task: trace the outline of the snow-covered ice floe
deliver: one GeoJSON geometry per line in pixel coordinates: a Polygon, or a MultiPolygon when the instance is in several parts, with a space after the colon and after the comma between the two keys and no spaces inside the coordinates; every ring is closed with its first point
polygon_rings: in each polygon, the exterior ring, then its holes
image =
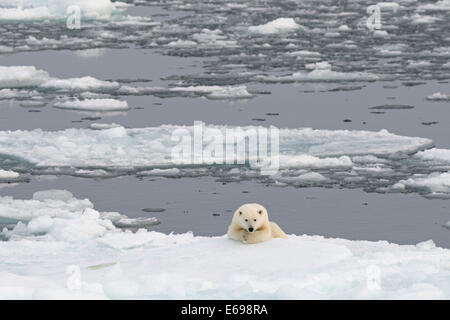
{"type": "Polygon", "coordinates": [[[375,242],[325,238],[320,236],[289,235],[287,239],[275,239],[255,245],[245,245],[223,236],[213,237],[200,237],[188,232],[183,234],[165,234],[147,230],[142,228],[135,232],[114,227],[120,213],[101,213],[94,209],[91,201],[75,199],[70,192],[62,190],[48,190],[35,193],[32,200],[19,200],[8,197],[0,197],[0,218],[7,226],[1,231],[0,252],[0,299],[239,299],[450,299],[450,289],[447,281],[450,276],[450,250],[436,247],[431,240],[412,245],[399,245],[382,241],[375,242]],[[257,264],[258,268],[249,267],[257,264]]]}
{"type": "MultiPolygon", "coordinates": [[[[215,141],[222,150],[235,150],[237,140],[248,145],[249,140],[255,140],[264,127],[252,126],[241,127],[208,125],[202,124],[203,135],[202,148],[186,150],[190,152],[190,161],[174,158],[174,151],[178,150],[182,137],[194,139],[194,126],[163,125],[158,127],[138,128],[127,128],[114,124],[93,124],[90,129],[79,129],[75,128],[58,131],[29,130],[0,131],[0,163],[5,170],[42,175],[69,175],[83,177],[114,177],[122,175],[151,176],[160,176],[174,178],[206,176],[213,176],[221,181],[234,182],[245,180],[253,180],[276,186],[310,187],[315,186],[360,188],[372,192],[418,192],[426,196],[433,196],[434,189],[409,186],[399,188],[400,182],[418,178],[417,174],[428,175],[450,172],[450,150],[432,149],[433,143],[430,139],[400,136],[382,130],[378,132],[339,130],[318,130],[307,128],[279,130],[279,152],[275,171],[267,175],[262,173],[257,154],[244,151],[236,154],[235,162],[226,163],[224,158],[215,157],[212,152],[216,150],[215,141]],[[234,139],[226,139],[231,133],[234,139]],[[217,140],[218,135],[225,138],[217,140]]],[[[450,195],[450,190],[445,187],[439,189],[440,197],[450,195]]],[[[267,156],[272,157],[270,143],[267,156]]]]}

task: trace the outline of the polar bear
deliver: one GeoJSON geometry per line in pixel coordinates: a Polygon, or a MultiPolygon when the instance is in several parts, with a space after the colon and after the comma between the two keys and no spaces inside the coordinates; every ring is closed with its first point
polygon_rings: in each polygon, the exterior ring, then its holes
{"type": "Polygon", "coordinates": [[[231,239],[244,242],[242,243],[256,243],[266,241],[275,238],[286,238],[287,236],[277,224],[269,221],[267,210],[261,205],[254,203],[249,204],[245,204],[238,208],[234,214],[231,224],[228,229],[228,235],[231,239]]]}

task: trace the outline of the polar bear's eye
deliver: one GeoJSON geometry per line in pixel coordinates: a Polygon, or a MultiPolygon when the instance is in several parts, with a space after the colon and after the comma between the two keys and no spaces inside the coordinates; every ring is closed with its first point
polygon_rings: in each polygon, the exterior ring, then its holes
{"type": "Polygon", "coordinates": [[[254,219],[255,223],[257,220],[258,219],[254,219]]]}
{"type": "Polygon", "coordinates": [[[248,219],[245,219],[245,222],[248,222],[248,219]]]}
{"type": "Polygon", "coordinates": [[[242,211],[239,211],[239,214],[242,215],[242,211]]]}
{"type": "Polygon", "coordinates": [[[258,213],[261,214],[262,214],[262,210],[258,210],[258,213]]]}

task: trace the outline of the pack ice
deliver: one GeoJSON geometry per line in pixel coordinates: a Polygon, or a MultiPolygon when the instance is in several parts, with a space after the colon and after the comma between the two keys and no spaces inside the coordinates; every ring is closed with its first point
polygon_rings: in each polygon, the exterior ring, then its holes
{"type": "MultiPolygon", "coordinates": [[[[160,97],[172,97],[176,96],[187,97],[205,97],[209,99],[245,99],[252,98],[254,95],[248,91],[247,86],[233,86],[229,85],[221,86],[214,85],[206,86],[202,85],[198,86],[173,86],[168,88],[158,87],[145,87],[133,86],[122,84],[116,81],[107,81],[88,76],[76,78],[70,78],[62,79],[50,76],[46,71],[37,69],[33,66],[0,66],[0,99],[10,99],[19,98],[27,92],[23,89],[31,90],[27,94],[31,97],[37,92],[46,96],[51,99],[55,98],[55,95],[65,94],[78,96],[84,98],[93,96],[108,97],[112,98],[118,95],[154,95],[160,97]]],[[[121,105],[120,109],[124,110],[123,102],[117,101],[112,101],[112,99],[92,99],[89,101],[82,101],[72,100],[60,102],[59,100],[55,106],[67,109],[101,111],[112,111],[110,109],[117,110],[118,105],[121,105]]]]}
{"type": "Polygon", "coordinates": [[[127,6],[127,4],[122,2],[112,2],[109,0],[98,0],[94,1],[88,0],[29,0],[25,1],[17,0],[2,0],[0,10],[0,21],[36,21],[49,19],[66,18],[67,16],[67,9],[71,6],[77,6],[81,11],[84,18],[95,19],[109,19],[117,11],[127,6]]]}

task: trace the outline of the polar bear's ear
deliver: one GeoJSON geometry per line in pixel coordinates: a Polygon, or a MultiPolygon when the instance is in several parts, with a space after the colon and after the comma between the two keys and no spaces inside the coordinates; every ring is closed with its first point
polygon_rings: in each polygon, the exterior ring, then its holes
{"type": "Polygon", "coordinates": [[[262,210],[258,210],[258,213],[261,214],[262,214],[262,210]]]}

